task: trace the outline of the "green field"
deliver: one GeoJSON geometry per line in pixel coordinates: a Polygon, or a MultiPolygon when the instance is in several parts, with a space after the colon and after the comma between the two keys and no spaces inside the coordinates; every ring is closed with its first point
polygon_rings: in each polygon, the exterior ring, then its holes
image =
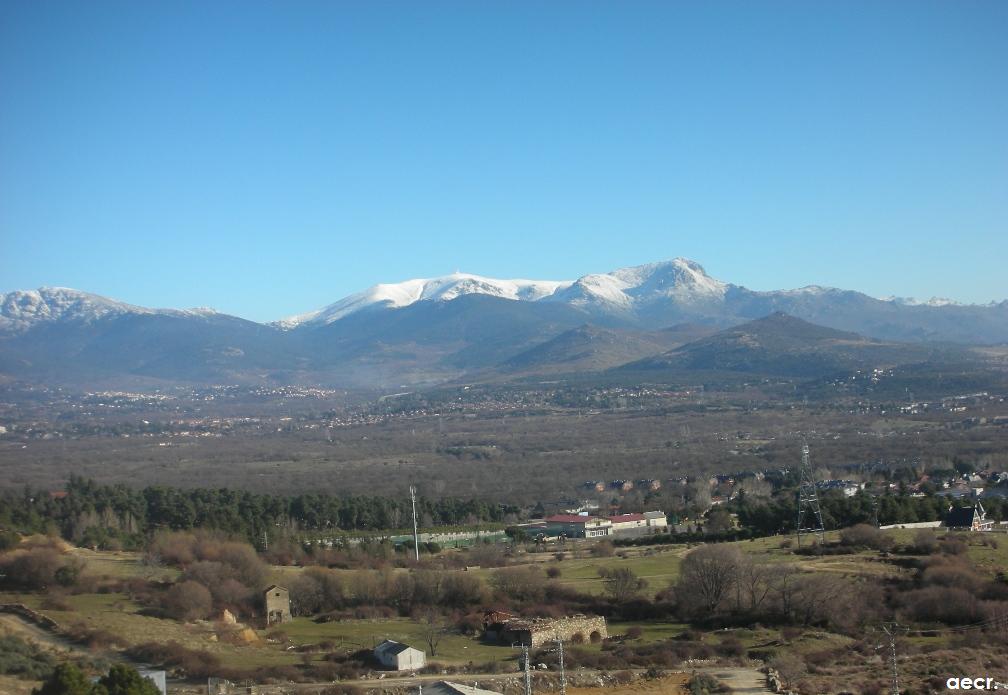
{"type": "MultiPolygon", "coordinates": [[[[67,628],[80,625],[112,635],[127,646],[149,641],[175,641],[189,648],[209,651],[219,656],[225,666],[246,668],[300,663],[303,655],[291,647],[328,643],[349,651],[372,647],[383,639],[395,639],[427,651],[427,624],[405,618],[317,623],[303,616],[268,633],[259,631],[262,637],[282,637],[251,645],[228,644],[225,629],[211,621],[183,623],[143,614],[143,608],[122,593],[65,594],[49,599],[40,594],[0,593],[0,602],[20,602],[40,610],[67,628]]],[[[676,580],[684,556],[692,549],[686,545],[617,549],[621,556],[587,557],[590,546],[582,545],[568,548],[564,560],[557,560],[552,553],[533,553],[518,556],[518,561],[545,569],[556,568],[560,574],[554,581],[584,593],[601,594],[605,587],[598,573],[601,568],[628,567],[648,582],[644,595],[652,595],[676,580]]],[[[879,551],[864,551],[847,555],[797,556],[792,552],[785,537],[771,537],[733,544],[760,560],[771,562],[795,562],[808,571],[850,574],[895,574],[913,570],[903,569],[879,551]]],[[[175,571],[146,565],[137,553],[98,553],[73,549],[74,554],[85,561],[87,574],[119,579],[130,577],[165,578],[178,575],[175,571]]],[[[491,645],[460,634],[443,634],[433,660],[455,664],[497,662],[513,664],[516,654],[510,647],[491,645]]],[[[977,566],[993,574],[1008,567],[1008,540],[999,534],[981,535],[962,535],[969,542],[968,553],[977,566]]],[[[634,625],[642,628],[641,642],[668,640],[689,628],[680,622],[645,621],[610,623],[610,634],[623,634],[634,625]]],[[[739,639],[746,648],[779,645],[778,631],[761,629],[755,631],[733,630],[704,637],[715,644],[728,636],[739,639]]],[[[291,567],[273,567],[272,579],[281,583],[302,569],[291,567]]],[[[898,544],[912,542],[915,530],[894,530],[887,532],[898,544]]],[[[488,581],[498,569],[484,568],[473,572],[488,581]]],[[[355,570],[344,570],[347,586],[351,586],[355,570]]],[[[810,645],[833,636],[821,635],[808,640],[810,645]]],[[[936,640],[914,637],[923,646],[936,640]]],[[[320,652],[304,658],[320,659],[320,652]]],[[[837,537],[836,532],[828,534],[829,541],[837,537]]]]}
{"type": "MultiPolygon", "coordinates": [[[[291,622],[283,625],[275,631],[283,634],[294,644],[303,645],[329,641],[347,650],[370,649],[386,638],[402,642],[428,652],[426,640],[427,624],[404,618],[381,620],[359,620],[322,623],[316,623],[308,618],[296,618],[291,622]]],[[[507,661],[515,658],[516,652],[511,647],[486,644],[477,639],[455,634],[445,634],[439,641],[434,660],[452,663],[507,661]]]]}

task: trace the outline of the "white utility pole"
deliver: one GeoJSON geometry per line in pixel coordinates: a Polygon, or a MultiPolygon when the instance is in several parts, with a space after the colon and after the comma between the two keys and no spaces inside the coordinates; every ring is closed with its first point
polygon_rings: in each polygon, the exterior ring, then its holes
{"type": "Polygon", "coordinates": [[[416,509],[415,491],[415,487],[411,485],[409,489],[411,498],[414,532],[414,541],[416,562],[419,562],[419,544],[418,529],[416,509]]]}

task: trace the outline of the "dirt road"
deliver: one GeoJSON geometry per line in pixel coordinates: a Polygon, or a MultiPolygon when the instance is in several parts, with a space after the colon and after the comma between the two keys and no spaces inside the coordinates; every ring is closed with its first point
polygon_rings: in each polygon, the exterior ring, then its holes
{"type": "Polygon", "coordinates": [[[753,668],[731,667],[723,667],[721,668],[705,668],[697,670],[712,675],[731,687],[733,694],[756,695],[772,694],[771,690],[767,687],[765,674],[753,668]]]}

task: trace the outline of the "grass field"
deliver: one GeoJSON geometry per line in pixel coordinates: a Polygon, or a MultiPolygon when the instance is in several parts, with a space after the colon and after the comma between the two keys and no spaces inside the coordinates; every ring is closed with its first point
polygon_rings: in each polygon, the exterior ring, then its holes
{"type": "MultiPolygon", "coordinates": [[[[186,647],[215,653],[225,666],[245,668],[300,663],[302,655],[287,645],[299,646],[329,642],[351,650],[369,648],[386,638],[405,642],[427,651],[425,623],[404,618],[317,623],[300,617],[280,628],[287,640],[263,642],[257,645],[235,645],[213,640],[221,627],[209,622],[183,623],[142,614],[141,607],[120,593],[97,593],[59,596],[57,601],[49,601],[41,594],[0,593],[0,602],[20,602],[40,610],[64,626],[81,625],[113,635],[125,644],[174,641],[186,647]]],[[[691,549],[688,545],[617,549],[622,556],[586,557],[586,548],[570,549],[560,562],[550,553],[524,555],[525,563],[559,570],[558,582],[582,592],[599,594],[605,589],[598,572],[603,568],[628,567],[648,582],[646,595],[662,590],[677,579],[683,558],[691,549]]],[[[805,571],[879,575],[908,572],[877,551],[827,556],[795,556],[786,537],[773,537],[735,543],[741,549],[766,562],[797,562],[805,571]]],[[[87,574],[117,578],[139,577],[164,579],[177,576],[177,571],[144,564],[140,553],[98,552],[76,549],[70,551],[85,562],[87,574]]],[[[513,665],[517,654],[509,647],[492,645],[458,634],[446,634],[441,638],[434,661],[456,664],[500,662],[513,665]]],[[[991,573],[1008,568],[1008,539],[993,534],[989,536],[965,535],[971,559],[981,568],[991,573]]],[[[643,621],[610,623],[610,634],[625,634],[630,627],[641,627],[643,643],[675,638],[690,626],[677,622],[643,621]]],[[[727,638],[737,639],[747,648],[780,645],[780,632],[763,628],[756,630],[733,630],[705,636],[713,645],[727,638]]],[[[794,648],[820,648],[836,636],[820,635],[798,640],[794,648]]],[[[281,584],[302,568],[274,567],[271,578],[281,584]]],[[[915,530],[894,530],[887,532],[899,544],[911,542],[915,530]]],[[[487,568],[474,571],[487,581],[498,570],[487,568]]],[[[345,576],[350,586],[354,571],[347,570],[345,576]]],[[[926,645],[934,642],[929,638],[913,638],[926,645]]],[[[835,531],[827,539],[837,538],[835,531]]]]}
{"type": "MultiPolygon", "coordinates": [[[[297,618],[278,629],[294,644],[316,644],[323,641],[331,641],[349,650],[372,648],[385,638],[406,643],[427,651],[426,637],[427,625],[407,618],[367,621],[346,621],[326,623],[316,623],[307,618],[297,618]]],[[[446,634],[439,641],[434,660],[449,663],[463,663],[513,660],[517,653],[509,647],[485,644],[479,640],[455,634],[446,634]]]]}

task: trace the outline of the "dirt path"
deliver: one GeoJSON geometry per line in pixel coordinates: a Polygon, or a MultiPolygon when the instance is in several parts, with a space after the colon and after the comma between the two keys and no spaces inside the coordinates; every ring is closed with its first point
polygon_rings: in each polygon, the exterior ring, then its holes
{"type": "Polygon", "coordinates": [[[5,613],[0,613],[0,632],[5,632],[36,643],[41,647],[51,651],[71,654],[84,657],[93,658],[95,654],[83,647],[50,632],[16,615],[5,613]]]}
{"type": "Polygon", "coordinates": [[[753,668],[729,667],[709,668],[697,669],[717,678],[732,688],[732,693],[747,695],[761,695],[768,694],[772,695],[772,691],[767,687],[765,674],[753,668]]]}

